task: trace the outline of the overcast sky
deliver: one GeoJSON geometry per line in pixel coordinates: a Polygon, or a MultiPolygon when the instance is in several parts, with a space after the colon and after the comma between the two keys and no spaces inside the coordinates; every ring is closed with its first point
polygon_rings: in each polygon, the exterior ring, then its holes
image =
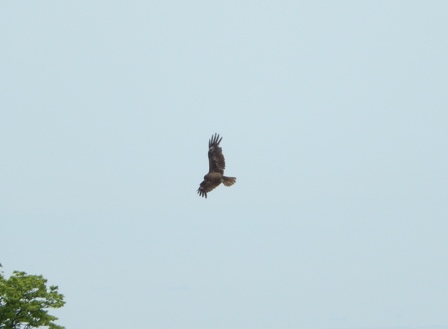
{"type": "Polygon", "coordinates": [[[43,275],[64,294],[67,304],[56,312],[66,329],[139,328],[178,329],[293,329],[448,328],[448,1],[87,1],[51,1],[0,1],[0,259],[6,277],[16,270],[43,275]],[[223,135],[221,144],[226,160],[226,174],[238,177],[233,187],[220,186],[203,199],[195,193],[208,169],[207,143],[214,132],[223,135]]]}

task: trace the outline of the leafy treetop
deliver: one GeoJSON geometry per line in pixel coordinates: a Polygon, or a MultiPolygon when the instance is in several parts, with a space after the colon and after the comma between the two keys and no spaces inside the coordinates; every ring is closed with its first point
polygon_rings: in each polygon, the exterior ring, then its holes
{"type": "Polygon", "coordinates": [[[0,272],[0,329],[26,329],[42,327],[47,327],[50,329],[64,329],[64,327],[53,323],[58,318],[47,313],[49,308],[61,308],[65,303],[62,294],[58,293],[58,287],[54,286],[46,287],[47,280],[40,275],[29,275],[24,272],[15,271],[8,279],[4,278],[3,273],[0,272]]]}

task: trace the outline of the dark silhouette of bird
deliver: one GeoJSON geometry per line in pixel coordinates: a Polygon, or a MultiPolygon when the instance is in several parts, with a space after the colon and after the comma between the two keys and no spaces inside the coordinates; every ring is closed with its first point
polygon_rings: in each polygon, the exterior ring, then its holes
{"type": "Polygon", "coordinates": [[[204,181],[200,183],[200,186],[197,192],[200,196],[207,198],[207,193],[213,190],[222,183],[226,186],[232,186],[236,181],[236,177],[230,177],[224,176],[225,163],[225,159],[220,146],[219,145],[222,139],[219,135],[215,133],[209,141],[209,148],[208,152],[209,164],[209,171],[204,177],[204,181]]]}

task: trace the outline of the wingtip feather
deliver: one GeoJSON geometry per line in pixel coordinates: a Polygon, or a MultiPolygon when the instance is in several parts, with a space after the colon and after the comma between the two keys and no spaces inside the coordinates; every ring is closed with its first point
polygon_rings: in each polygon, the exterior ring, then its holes
{"type": "Polygon", "coordinates": [[[219,145],[222,139],[218,133],[213,134],[209,141],[209,148],[213,145],[219,145]]]}

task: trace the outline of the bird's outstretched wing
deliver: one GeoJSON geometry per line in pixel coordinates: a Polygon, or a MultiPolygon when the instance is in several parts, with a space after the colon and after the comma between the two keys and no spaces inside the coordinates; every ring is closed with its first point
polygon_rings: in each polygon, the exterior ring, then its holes
{"type": "Polygon", "coordinates": [[[209,149],[208,153],[209,163],[209,172],[219,172],[220,174],[224,174],[225,164],[225,159],[222,153],[222,149],[219,145],[222,139],[219,135],[215,133],[209,141],[209,149]]]}
{"type": "Polygon", "coordinates": [[[205,179],[203,182],[202,181],[199,188],[197,191],[198,194],[203,197],[207,198],[207,193],[211,191],[217,187],[220,184],[215,181],[205,179]]]}

